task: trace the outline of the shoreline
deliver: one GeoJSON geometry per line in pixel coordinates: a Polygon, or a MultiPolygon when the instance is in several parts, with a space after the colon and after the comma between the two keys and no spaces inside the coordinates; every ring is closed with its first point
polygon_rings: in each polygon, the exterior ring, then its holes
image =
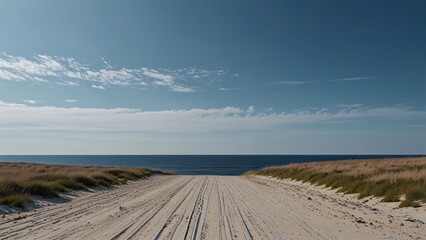
{"type": "Polygon", "coordinates": [[[84,166],[125,167],[141,167],[157,169],[174,171],[184,175],[231,175],[235,176],[240,175],[248,171],[259,169],[270,166],[278,166],[293,163],[343,160],[350,159],[387,158],[400,157],[408,157],[408,155],[344,155],[340,154],[332,155],[326,155],[324,154],[316,155],[240,155],[233,155],[111,155],[55,155],[51,156],[47,155],[9,156],[0,156],[0,161],[17,162],[29,162],[51,164],[60,164],[84,166]]]}

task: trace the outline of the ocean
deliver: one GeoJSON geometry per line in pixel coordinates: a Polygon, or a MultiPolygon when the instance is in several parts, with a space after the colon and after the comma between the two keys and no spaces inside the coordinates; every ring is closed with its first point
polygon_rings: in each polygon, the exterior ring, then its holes
{"type": "Polygon", "coordinates": [[[95,166],[111,166],[134,167],[142,167],[156,169],[175,171],[179,174],[192,175],[240,175],[249,170],[255,170],[270,166],[277,166],[292,163],[297,163],[340,160],[349,159],[365,159],[416,156],[414,155],[0,155],[0,162],[21,162],[36,163],[55,164],[72,165],[95,166]]]}

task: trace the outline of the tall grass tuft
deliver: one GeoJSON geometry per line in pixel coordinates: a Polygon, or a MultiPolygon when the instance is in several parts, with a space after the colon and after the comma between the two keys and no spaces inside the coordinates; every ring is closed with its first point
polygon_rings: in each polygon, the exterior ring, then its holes
{"type": "Polygon", "coordinates": [[[31,199],[31,195],[39,195],[44,197],[53,198],[61,197],[59,192],[67,192],[71,190],[81,190],[98,186],[107,186],[123,184],[130,180],[135,180],[150,176],[154,174],[173,174],[175,173],[141,168],[124,168],[102,167],[89,167],[75,166],[53,165],[23,163],[0,163],[0,204],[23,208],[31,199]]]}
{"type": "Polygon", "coordinates": [[[291,164],[283,166],[265,168],[258,171],[251,171],[245,174],[250,175],[254,174],[275,177],[283,179],[286,178],[307,182],[332,188],[344,193],[355,193],[359,194],[359,198],[364,198],[368,196],[382,197],[382,202],[398,202],[404,197],[405,199],[401,202],[400,207],[419,207],[422,203],[426,203],[426,157],[417,157],[413,158],[402,158],[380,159],[358,160],[351,160],[311,163],[291,164]]]}

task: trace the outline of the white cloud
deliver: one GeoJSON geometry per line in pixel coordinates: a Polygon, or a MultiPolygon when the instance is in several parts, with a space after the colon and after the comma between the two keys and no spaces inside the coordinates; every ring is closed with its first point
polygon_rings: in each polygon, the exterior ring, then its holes
{"type": "Polygon", "coordinates": [[[28,104],[35,104],[39,102],[36,100],[30,99],[28,100],[24,100],[22,101],[28,104]]]}
{"type": "Polygon", "coordinates": [[[105,67],[99,69],[80,63],[75,58],[69,58],[45,55],[36,55],[31,58],[19,57],[8,55],[4,53],[0,57],[0,80],[23,81],[35,81],[39,83],[52,84],[63,86],[102,86],[105,88],[109,86],[114,86],[129,87],[142,85],[148,87],[157,87],[169,89],[178,92],[193,92],[196,87],[189,85],[201,84],[203,79],[209,79],[206,83],[215,81],[220,78],[229,73],[224,69],[214,70],[210,70],[198,69],[194,67],[171,70],[167,69],[129,68],[116,68],[103,58],[101,59],[105,67]]]}
{"type": "Polygon", "coordinates": [[[0,131],[68,131],[82,131],[86,132],[101,131],[105,134],[109,132],[123,132],[180,133],[191,134],[205,132],[278,129],[286,125],[332,121],[339,120],[344,121],[365,118],[374,118],[391,120],[396,118],[421,119],[426,118],[426,112],[412,110],[408,108],[395,107],[334,109],[302,110],[291,112],[282,112],[278,113],[270,111],[256,112],[253,106],[249,107],[247,111],[234,107],[204,109],[174,110],[154,111],[143,111],[138,109],[124,108],[114,108],[110,109],[98,108],[65,108],[49,106],[33,106],[11,103],[0,102],[0,131]]]}
{"type": "Polygon", "coordinates": [[[67,99],[65,100],[63,101],[65,102],[70,103],[74,103],[79,101],[75,99],[67,99]]]}
{"type": "Polygon", "coordinates": [[[180,86],[172,86],[172,91],[177,92],[193,92],[195,91],[191,88],[180,86]]]}
{"type": "Polygon", "coordinates": [[[306,84],[322,82],[336,82],[355,81],[371,79],[379,78],[376,76],[367,76],[363,77],[349,77],[343,78],[331,79],[323,81],[284,81],[270,82],[270,84],[279,84],[291,86],[303,85],[306,84]]]}
{"type": "Polygon", "coordinates": [[[113,67],[105,58],[101,58],[101,59],[107,68],[108,69],[113,69],[113,67]]]}
{"type": "Polygon", "coordinates": [[[337,107],[342,108],[358,108],[363,106],[363,104],[358,104],[359,103],[355,104],[337,104],[337,107]]]}
{"type": "Polygon", "coordinates": [[[101,85],[91,85],[91,87],[97,89],[101,90],[105,90],[105,87],[101,85]]]}
{"type": "Polygon", "coordinates": [[[152,78],[156,80],[154,83],[154,84],[164,86],[164,85],[169,86],[173,85],[174,83],[173,77],[171,75],[163,74],[160,73],[156,70],[148,69],[144,68],[143,70],[143,74],[148,77],[152,78]]]}
{"type": "Polygon", "coordinates": [[[219,88],[219,91],[228,91],[239,90],[246,89],[242,87],[236,88],[226,88],[223,87],[219,88]]]}
{"type": "Polygon", "coordinates": [[[248,111],[247,109],[247,113],[249,113],[250,114],[255,112],[255,110],[254,106],[249,106],[248,111]]]}
{"type": "Polygon", "coordinates": [[[197,153],[201,154],[246,153],[278,153],[285,154],[300,153],[304,154],[357,153],[363,154],[370,153],[405,153],[409,154],[418,153],[424,154],[424,133],[420,129],[410,130],[403,125],[410,122],[425,122],[426,112],[398,106],[371,108],[366,107],[300,110],[289,112],[275,112],[271,109],[257,111],[249,115],[246,110],[234,107],[203,109],[149,111],[127,108],[92,108],[37,106],[4,102],[0,101],[0,152],[14,154],[48,154],[134,154],[180,154],[197,153]],[[354,121],[364,122],[377,121],[398,128],[404,128],[404,132],[377,130],[366,128],[360,131],[352,129],[354,121]],[[326,126],[332,127],[338,122],[339,126],[344,123],[349,127],[343,131],[335,129],[323,128],[326,122],[333,123],[326,126]],[[320,126],[314,130],[308,130],[314,126],[320,126]]]}
{"type": "Polygon", "coordinates": [[[177,92],[182,92],[186,93],[188,92],[192,92],[196,91],[193,88],[187,87],[182,86],[175,83],[174,77],[170,74],[168,74],[160,73],[159,71],[152,69],[143,68],[142,70],[142,74],[147,77],[154,79],[154,80],[153,84],[159,86],[165,86],[169,87],[172,91],[177,92]]]}
{"type": "Polygon", "coordinates": [[[4,58],[0,58],[0,68],[8,70],[23,77],[30,79],[34,79],[35,76],[57,76],[57,73],[55,71],[61,70],[62,66],[57,62],[46,56],[42,55],[37,55],[34,61],[32,61],[22,57],[16,57],[5,54],[3,54],[4,58]]]}
{"type": "Polygon", "coordinates": [[[66,86],[80,86],[78,83],[70,81],[64,81],[62,82],[56,82],[57,85],[66,86]]]}
{"type": "Polygon", "coordinates": [[[44,68],[49,69],[56,72],[57,71],[61,71],[66,69],[60,62],[55,59],[56,58],[51,56],[45,55],[39,55],[35,58],[39,60],[40,60],[42,66],[44,66],[44,68]]]}
{"type": "Polygon", "coordinates": [[[11,80],[19,81],[24,80],[25,80],[25,78],[13,73],[9,71],[4,69],[0,69],[0,79],[11,80]]]}
{"type": "Polygon", "coordinates": [[[9,108],[18,107],[24,107],[28,105],[23,104],[13,103],[5,102],[0,100],[0,107],[5,107],[9,108]]]}
{"type": "Polygon", "coordinates": [[[137,77],[133,74],[133,70],[124,69],[116,70],[112,70],[102,69],[98,71],[96,71],[88,70],[82,77],[82,79],[96,81],[106,84],[117,85],[126,86],[130,85],[131,81],[132,81],[137,77]]]}

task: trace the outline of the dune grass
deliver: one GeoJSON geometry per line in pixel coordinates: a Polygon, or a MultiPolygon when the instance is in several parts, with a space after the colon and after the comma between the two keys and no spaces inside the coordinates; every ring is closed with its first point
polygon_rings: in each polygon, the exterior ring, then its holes
{"type": "Polygon", "coordinates": [[[107,167],[77,166],[55,165],[20,163],[0,163],[0,204],[23,208],[25,204],[31,201],[31,195],[39,195],[50,198],[58,198],[60,192],[67,192],[71,190],[83,190],[91,187],[102,186],[108,186],[124,184],[129,180],[135,180],[150,176],[154,174],[173,174],[175,173],[141,168],[125,168],[107,167]]]}
{"type": "Polygon", "coordinates": [[[359,198],[363,198],[369,196],[382,197],[382,202],[399,202],[403,199],[398,207],[419,207],[421,203],[426,203],[426,157],[416,157],[414,158],[402,158],[336,161],[295,164],[291,164],[283,166],[265,168],[258,171],[249,171],[247,175],[253,174],[276,177],[282,179],[287,178],[329,187],[336,189],[340,192],[351,194],[359,193],[359,198]]]}

